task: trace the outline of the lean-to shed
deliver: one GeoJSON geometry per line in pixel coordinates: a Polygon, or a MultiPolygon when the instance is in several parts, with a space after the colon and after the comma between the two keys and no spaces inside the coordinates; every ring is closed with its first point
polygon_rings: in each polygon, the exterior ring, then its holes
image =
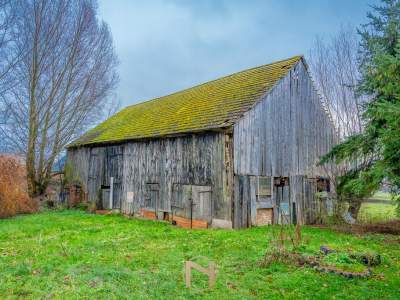
{"type": "Polygon", "coordinates": [[[250,69],[215,80],[163,97],[127,107],[85,134],[68,147],[68,160],[75,178],[79,179],[91,202],[95,202],[98,208],[118,209],[123,213],[173,221],[183,226],[239,228],[272,223],[315,223],[321,204],[315,196],[316,192],[329,189],[329,183],[322,168],[317,166],[318,159],[329,150],[336,140],[335,130],[311,81],[304,58],[299,56],[292,58],[250,69]]]}

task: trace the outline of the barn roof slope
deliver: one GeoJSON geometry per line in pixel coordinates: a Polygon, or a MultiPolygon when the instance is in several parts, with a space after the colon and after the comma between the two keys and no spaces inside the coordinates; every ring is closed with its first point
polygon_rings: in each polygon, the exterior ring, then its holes
{"type": "Polygon", "coordinates": [[[75,146],[95,144],[115,143],[130,140],[165,136],[210,130],[231,126],[282,78],[286,75],[291,68],[302,59],[302,55],[242,71],[165,96],[127,107],[97,126],[90,130],[68,146],[75,146]]]}

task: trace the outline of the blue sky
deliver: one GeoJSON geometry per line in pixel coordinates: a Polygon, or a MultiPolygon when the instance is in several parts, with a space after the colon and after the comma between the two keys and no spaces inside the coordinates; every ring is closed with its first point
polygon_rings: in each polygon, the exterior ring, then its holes
{"type": "Polygon", "coordinates": [[[266,0],[262,1],[252,0],[192,0],[148,0],[144,1],[122,0],[99,0],[99,16],[109,24],[113,35],[116,51],[120,61],[119,69],[120,83],[115,96],[121,100],[122,107],[167,94],[241,70],[300,54],[307,55],[316,35],[328,37],[336,33],[341,25],[358,25],[366,21],[366,14],[371,4],[376,4],[377,0],[266,0]]]}

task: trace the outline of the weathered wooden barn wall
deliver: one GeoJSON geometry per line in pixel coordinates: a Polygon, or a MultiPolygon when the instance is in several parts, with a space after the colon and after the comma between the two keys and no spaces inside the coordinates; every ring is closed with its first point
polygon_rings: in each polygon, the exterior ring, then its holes
{"type": "Polygon", "coordinates": [[[118,145],[119,146],[97,147],[88,147],[72,148],[68,150],[68,162],[72,167],[73,178],[80,181],[80,182],[88,193],[88,198],[90,202],[96,202],[98,206],[108,208],[108,199],[101,199],[101,186],[110,186],[110,177],[114,177],[113,208],[120,208],[121,205],[120,200],[122,193],[122,178],[123,174],[122,170],[123,164],[123,152],[124,146],[118,145]],[[105,204],[102,200],[107,203],[105,204]]]}
{"type": "MultiPolygon", "coordinates": [[[[224,153],[225,133],[210,133],[208,134],[196,134],[174,138],[156,139],[145,142],[128,143],[125,147],[124,164],[123,202],[127,204],[126,198],[127,192],[133,192],[133,210],[138,211],[141,207],[145,207],[146,189],[146,183],[158,184],[159,188],[160,202],[159,209],[171,212],[171,206],[175,208],[174,212],[178,214],[183,212],[183,216],[188,216],[188,208],[186,203],[181,204],[184,191],[182,186],[207,186],[211,187],[212,211],[212,218],[231,220],[231,201],[226,189],[226,184],[224,160],[224,153]]],[[[122,207],[123,211],[130,211],[130,207],[122,207]]]]}
{"type": "Polygon", "coordinates": [[[304,64],[300,61],[272,90],[234,125],[234,172],[235,176],[234,217],[233,223],[236,228],[245,227],[249,224],[256,225],[257,209],[273,207],[275,222],[288,222],[311,223],[315,222],[319,204],[315,197],[316,189],[315,181],[308,179],[326,175],[322,167],[317,166],[320,157],[329,151],[336,141],[336,134],[332,123],[325,111],[304,64]],[[256,176],[288,177],[289,184],[285,186],[276,186],[272,184],[273,193],[269,199],[258,199],[256,194],[257,186],[253,181],[256,176]]]}
{"type": "Polygon", "coordinates": [[[89,163],[91,148],[87,147],[81,147],[79,148],[72,148],[68,149],[67,154],[67,161],[66,165],[71,169],[73,179],[79,180],[87,188],[88,179],[89,175],[89,163]]]}
{"type": "Polygon", "coordinates": [[[240,120],[234,126],[234,173],[240,175],[288,176],[295,175],[324,175],[323,170],[315,165],[318,159],[330,149],[335,141],[335,132],[331,122],[324,110],[318,95],[313,87],[312,82],[303,63],[299,62],[268,94],[265,98],[261,101],[240,120]]]}
{"type": "Polygon", "coordinates": [[[231,187],[232,165],[227,167],[224,162],[231,156],[226,152],[231,149],[229,135],[223,132],[212,132],[191,135],[134,142],[130,142],[117,146],[88,147],[72,148],[68,150],[68,160],[73,166],[74,175],[79,178],[86,187],[91,201],[98,201],[101,185],[108,186],[110,177],[114,177],[114,195],[113,208],[118,208],[127,213],[139,212],[141,208],[146,208],[146,199],[151,198],[155,191],[158,195],[156,200],[157,210],[173,213],[187,218],[191,213],[187,203],[181,203],[195,197],[194,193],[209,193],[210,211],[212,218],[227,220],[231,221],[231,187]],[[192,194],[185,198],[189,187],[192,194]],[[132,199],[127,198],[129,192],[132,199]]]}

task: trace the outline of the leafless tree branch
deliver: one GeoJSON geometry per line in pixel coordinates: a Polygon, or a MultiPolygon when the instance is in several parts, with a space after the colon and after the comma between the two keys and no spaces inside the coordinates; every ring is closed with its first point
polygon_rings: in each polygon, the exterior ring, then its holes
{"type": "MultiPolygon", "coordinates": [[[[54,162],[65,146],[95,122],[103,117],[115,103],[110,101],[112,93],[118,81],[116,70],[117,61],[109,28],[104,22],[99,21],[96,14],[97,4],[95,0],[14,0],[12,11],[19,26],[11,26],[10,37],[15,53],[21,53],[20,58],[13,66],[13,85],[7,85],[7,92],[3,94],[1,102],[3,107],[7,107],[7,121],[0,129],[0,133],[5,139],[10,147],[25,154],[30,192],[34,196],[43,193],[47,185],[54,162]]],[[[0,43],[3,38],[0,33],[0,43]]]]}

